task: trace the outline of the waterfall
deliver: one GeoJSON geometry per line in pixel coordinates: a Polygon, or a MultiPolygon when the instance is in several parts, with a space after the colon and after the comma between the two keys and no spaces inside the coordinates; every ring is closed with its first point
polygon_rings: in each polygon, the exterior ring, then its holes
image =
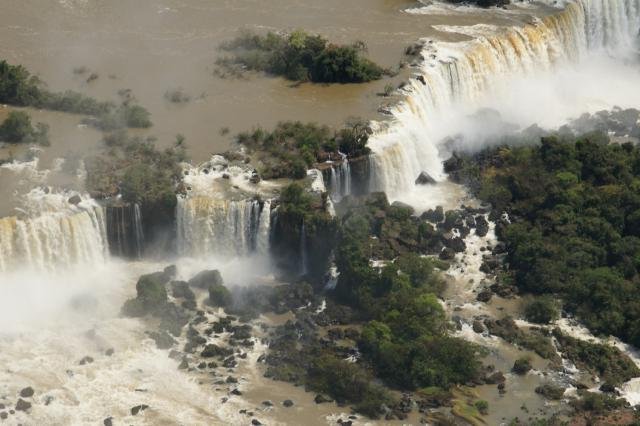
{"type": "Polygon", "coordinates": [[[106,259],[107,253],[106,222],[103,208],[96,205],[84,208],[78,208],[77,212],[72,213],[64,212],[47,212],[37,217],[29,218],[5,217],[0,219],[0,271],[6,271],[17,268],[31,268],[50,271],[59,268],[69,267],[80,264],[91,264],[102,263],[106,259]]]}
{"type": "Polygon", "coordinates": [[[340,152],[341,157],[342,157],[340,162],[336,167],[335,163],[331,165],[329,176],[329,186],[331,199],[336,202],[340,201],[344,197],[352,194],[352,178],[350,165],[346,155],[340,152]]]}
{"type": "Polygon", "coordinates": [[[370,138],[369,145],[373,152],[372,172],[370,190],[382,190],[392,197],[412,188],[419,173],[425,171],[438,180],[444,178],[438,144],[441,137],[433,130],[441,115],[446,115],[455,105],[475,103],[482,96],[495,90],[509,77],[517,75],[529,75],[555,69],[560,64],[577,63],[590,52],[603,50],[613,54],[628,50],[633,46],[640,27],[640,0],[573,0],[566,2],[563,10],[523,26],[503,29],[494,35],[484,35],[464,44],[448,43],[425,43],[423,55],[427,59],[421,66],[419,79],[412,79],[407,86],[408,96],[402,103],[392,109],[393,121],[385,128],[380,129],[370,138]]]}
{"type": "Polygon", "coordinates": [[[142,225],[142,218],[139,205],[137,203],[132,205],[114,206],[108,206],[106,209],[106,220],[107,234],[110,251],[113,255],[123,257],[141,259],[144,246],[144,237],[142,225]]]}
{"type": "Polygon", "coordinates": [[[255,252],[264,254],[268,252],[269,245],[271,205],[270,201],[249,200],[233,201],[204,197],[178,198],[177,215],[177,226],[178,250],[180,254],[201,257],[209,255],[248,255],[255,252]]]}

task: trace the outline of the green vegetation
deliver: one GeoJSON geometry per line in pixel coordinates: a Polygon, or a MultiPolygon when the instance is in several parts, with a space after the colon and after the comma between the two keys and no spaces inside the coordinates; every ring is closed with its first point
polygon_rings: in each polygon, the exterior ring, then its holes
{"type": "Polygon", "coordinates": [[[507,261],[516,283],[522,290],[536,294],[552,294],[565,300],[565,310],[576,314],[588,328],[597,333],[617,336],[635,345],[640,345],[640,294],[637,290],[640,273],[640,148],[632,144],[608,144],[606,135],[592,133],[581,137],[544,137],[537,146],[491,148],[473,156],[460,157],[448,162],[448,167],[457,169],[461,178],[475,188],[480,198],[493,204],[495,218],[505,210],[513,220],[512,224],[498,224],[498,236],[507,244],[507,261]]]}
{"type": "Polygon", "coordinates": [[[540,324],[548,324],[558,319],[560,314],[556,301],[550,296],[541,296],[531,301],[526,305],[524,313],[525,317],[528,321],[540,324]]]}
{"type": "Polygon", "coordinates": [[[339,151],[350,157],[358,157],[369,153],[367,146],[368,139],[371,132],[366,122],[356,120],[346,124],[344,128],[334,132],[328,126],[321,126],[313,123],[289,122],[280,122],[271,133],[259,127],[251,132],[240,133],[236,138],[236,142],[244,146],[252,153],[256,154],[260,162],[259,173],[265,179],[287,178],[298,179],[305,178],[307,169],[319,162],[324,161],[330,157],[334,159],[340,159],[339,151]]]}
{"type": "Polygon", "coordinates": [[[96,119],[88,120],[87,124],[94,125],[102,130],[111,130],[121,127],[146,128],[151,126],[149,114],[143,107],[126,102],[117,107],[112,102],[101,102],[76,92],[68,91],[60,93],[48,91],[43,83],[38,77],[31,75],[27,69],[21,65],[13,66],[2,60],[0,64],[0,103],[23,107],[31,107],[92,116],[96,119]]]}
{"type": "Polygon", "coordinates": [[[5,121],[0,124],[0,141],[3,141],[14,144],[19,143],[32,143],[42,145],[49,145],[48,133],[49,127],[43,123],[37,123],[35,127],[32,124],[30,116],[27,113],[19,111],[11,111],[5,121]]]}
{"type": "Polygon", "coordinates": [[[244,33],[235,39],[221,46],[221,49],[233,55],[217,59],[218,73],[223,76],[228,74],[239,75],[245,70],[261,71],[284,77],[290,80],[330,83],[361,83],[382,78],[386,71],[362,55],[367,49],[361,41],[347,46],[335,45],[319,35],[312,35],[300,30],[288,34],[281,34],[270,32],[263,36],[249,32],[244,33]]]}
{"type": "Polygon", "coordinates": [[[460,339],[447,336],[448,324],[444,311],[435,294],[442,291],[444,284],[435,270],[441,262],[409,252],[401,253],[396,260],[379,271],[370,265],[371,240],[370,236],[380,232],[379,216],[374,213],[378,205],[387,209],[390,220],[409,221],[408,214],[403,207],[385,206],[386,199],[374,197],[367,209],[347,216],[343,223],[341,238],[336,254],[336,261],[340,274],[334,296],[338,302],[346,304],[357,310],[367,322],[362,330],[359,348],[378,376],[388,384],[405,389],[414,389],[435,386],[446,390],[454,384],[465,383],[477,377],[480,369],[480,363],[476,355],[478,348],[460,339]]]}
{"type": "Polygon", "coordinates": [[[522,357],[524,358],[518,358],[514,363],[514,365],[512,369],[513,372],[519,375],[524,375],[528,373],[532,368],[531,362],[530,358],[526,357],[522,357]]]}
{"type": "Polygon", "coordinates": [[[640,370],[631,359],[617,348],[604,344],[588,342],[571,337],[562,333],[559,329],[555,329],[553,333],[564,356],[572,362],[580,369],[588,371],[592,374],[596,375],[608,384],[616,386],[631,379],[640,375],[640,370]]]}
{"type": "Polygon", "coordinates": [[[179,164],[186,159],[186,153],[183,145],[163,150],[155,148],[154,140],[150,138],[145,139],[129,136],[123,131],[107,134],[104,140],[105,146],[105,151],[102,155],[87,159],[87,186],[93,195],[98,198],[102,198],[121,194],[124,201],[146,205],[163,206],[168,209],[175,207],[176,189],[181,177],[181,170],[179,164]]]}

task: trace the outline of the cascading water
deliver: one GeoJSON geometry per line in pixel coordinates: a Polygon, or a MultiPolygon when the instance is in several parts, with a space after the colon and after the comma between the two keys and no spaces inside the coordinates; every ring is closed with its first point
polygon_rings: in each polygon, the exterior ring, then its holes
{"type": "Polygon", "coordinates": [[[109,243],[110,252],[116,256],[141,259],[144,246],[144,237],[142,223],[142,218],[139,205],[137,203],[132,205],[114,206],[110,206],[106,208],[107,235],[109,243]]]}
{"type": "Polygon", "coordinates": [[[438,143],[444,135],[435,131],[434,126],[457,104],[472,104],[514,75],[528,75],[553,69],[563,63],[577,63],[590,52],[603,50],[611,54],[618,54],[632,48],[640,26],[640,0],[576,0],[565,2],[563,10],[523,26],[505,29],[494,35],[484,35],[465,45],[446,43],[426,43],[423,52],[425,60],[420,69],[420,79],[413,79],[407,87],[409,93],[406,100],[392,110],[394,121],[387,127],[378,131],[370,138],[369,145],[374,153],[370,190],[383,190],[392,198],[412,188],[416,177],[424,170],[437,179],[444,178],[438,143]]]}
{"type": "MultiPolygon", "coordinates": [[[[17,216],[0,218],[0,271],[4,272],[18,268],[30,268],[38,270],[53,270],[81,264],[90,265],[104,262],[107,256],[106,222],[103,208],[91,200],[84,200],[76,206],[67,206],[63,209],[42,212],[36,216],[15,217],[17,216]]],[[[46,196],[43,192],[38,196],[46,196]]]]}
{"type": "Polygon", "coordinates": [[[233,201],[203,197],[179,198],[177,209],[178,252],[182,255],[201,257],[212,254],[217,255],[248,255],[255,252],[263,254],[268,252],[269,244],[271,205],[270,201],[249,200],[233,201]]]}
{"type": "Polygon", "coordinates": [[[341,154],[342,158],[340,163],[336,166],[332,165],[330,169],[329,179],[330,196],[336,203],[344,197],[352,194],[352,183],[351,168],[348,160],[345,154],[341,154]]]}
{"type": "Polygon", "coordinates": [[[307,241],[305,225],[303,220],[300,230],[300,274],[303,276],[308,273],[308,262],[307,245],[307,241]]]}

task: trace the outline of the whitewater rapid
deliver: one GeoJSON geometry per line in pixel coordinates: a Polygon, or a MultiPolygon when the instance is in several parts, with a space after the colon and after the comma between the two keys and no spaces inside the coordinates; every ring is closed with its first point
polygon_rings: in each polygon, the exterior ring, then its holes
{"type": "Polygon", "coordinates": [[[563,2],[556,12],[525,25],[505,28],[482,25],[463,27],[449,27],[439,26],[438,30],[462,33],[474,37],[470,42],[449,43],[424,40],[421,63],[416,76],[404,89],[407,98],[391,110],[393,118],[390,124],[374,124],[377,130],[369,142],[373,155],[374,170],[370,184],[371,189],[384,191],[393,199],[401,198],[415,188],[414,181],[423,170],[438,180],[446,178],[441,165],[448,149],[440,143],[445,138],[467,130],[470,138],[480,139],[476,133],[488,132],[481,127],[491,124],[480,122],[476,127],[468,129],[467,117],[481,107],[495,108],[524,127],[541,121],[557,125],[570,117],[565,115],[585,112],[612,102],[640,106],[640,95],[630,88],[640,84],[637,68],[629,70],[628,57],[637,47],[637,36],[640,25],[640,0],[577,0],[563,2]],[[622,81],[612,81],[610,71],[618,71],[622,81]],[[513,115],[520,109],[528,114],[513,115]],[[613,66],[602,66],[611,61],[613,66]]]}

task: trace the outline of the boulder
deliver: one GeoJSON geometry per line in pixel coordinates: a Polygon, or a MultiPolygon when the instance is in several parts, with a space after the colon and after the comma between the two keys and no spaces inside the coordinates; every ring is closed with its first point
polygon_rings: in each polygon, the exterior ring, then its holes
{"type": "Polygon", "coordinates": [[[172,338],[167,331],[162,330],[158,332],[148,332],[149,337],[154,340],[158,349],[169,349],[178,342],[172,338]]]}
{"type": "Polygon", "coordinates": [[[479,293],[478,294],[476,298],[479,301],[485,303],[490,301],[493,295],[493,293],[489,290],[484,290],[479,293]]]}
{"type": "Polygon", "coordinates": [[[294,402],[292,400],[288,399],[286,400],[284,400],[282,404],[283,404],[283,406],[288,408],[293,406],[294,404],[294,402]]]}
{"type": "Polygon", "coordinates": [[[322,394],[317,394],[314,399],[314,401],[316,404],[320,404],[325,403],[332,402],[334,401],[330,398],[322,394]]]}
{"type": "Polygon", "coordinates": [[[485,378],[485,383],[490,384],[505,384],[503,383],[507,380],[506,379],[503,373],[499,371],[496,372],[490,375],[485,378]]]}
{"type": "Polygon", "coordinates": [[[195,293],[189,288],[189,284],[184,281],[172,281],[171,283],[172,293],[175,298],[182,298],[188,300],[195,300],[195,293]]]}
{"type": "Polygon", "coordinates": [[[448,233],[442,236],[442,241],[445,247],[451,248],[454,252],[464,252],[466,249],[466,244],[462,238],[454,236],[453,234],[448,233]]]}
{"type": "Polygon", "coordinates": [[[438,223],[443,221],[445,217],[444,215],[444,211],[442,206],[438,206],[434,209],[430,209],[424,212],[421,216],[421,220],[426,220],[433,223],[438,223]]]}
{"type": "Polygon", "coordinates": [[[415,181],[415,185],[419,185],[436,184],[437,182],[435,179],[426,172],[422,171],[419,175],[415,181]]]}
{"type": "Polygon", "coordinates": [[[132,407],[130,411],[133,416],[137,415],[138,414],[142,411],[146,410],[148,407],[148,405],[143,404],[136,406],[132,407]]]}
{"type": "Polygon", "coordinates": [[[486,236],[489,230],[489,224],[485,217],[482,215],[478,215],[475,217],[476,233],[478,236],[482,237],[486,236]]]}
{"type": "Polygon", "coordinates": [[[212,306],[219,307],[227,307],[231,305],[232,301],[232,296],[229,290],[221,283],[218,283],[209,285],[209,302],[212,306]]]}
{"type": "Polygon", "coordinates": [[[25,387],[27,388],[23,388],[20,392],[20,396],[24,398],[28,398],[33,396],[34,395],[34,391],[32,387],[25,387]]]}
{"type": "Polygon", "coordinates": [[[442,260],[453,260],[455,257],[455,251],[448,247],[444,247],[446,248],[443,248],[438,257],[442,260]]]}
{"type": "Polygon", "coordinates": [[[103,425],[106,426],[113,426],[113,422],[112,417],[108,417],[103,420],[103,425]]]}
{"type": "Polygon", "coordinates": [[[80,196],[78,195],[74,195],[68,199],[68,203],[74,205],[78,205],[82,200],[80,196]]]}
{"type": "Polygon", "coordinates": [[[26,411],[30,409],[32,405],[31,403],[26,401],[21,398],[19,398],[16,404],[15,409],[17,411],[26,411]]]}
{"type": "Polygon", "coordinates": [[[526,375],[532,368],[530,360],[527,358],[519,358],[514,362],[514,366],[512,367],[512,371],[517,374],[520,375],[526,375]]]}
{"type": "Polygon", "coordinates": [[[206,270],[202,271],[192,278],[188,282],[190,286],[192,286],[203,289],[208,289],[212,285],[223,285],[223,280],[221,275],[218,270],[206,270]]]}
{"type": "Polygon", "coordinates": [[[482,333],[485,331],[485,327],[482,321],[478,320],[474,320],[473,323],[472,327],[474,332],[481,334],[482,333]]]}

